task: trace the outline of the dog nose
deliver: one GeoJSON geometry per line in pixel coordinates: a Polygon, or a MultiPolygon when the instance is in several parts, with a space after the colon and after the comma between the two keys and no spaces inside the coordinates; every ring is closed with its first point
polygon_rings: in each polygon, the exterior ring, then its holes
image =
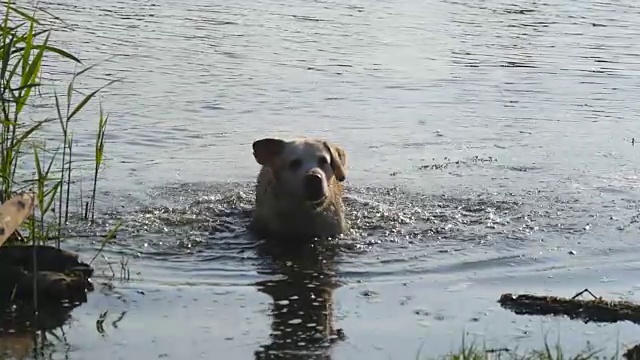
{"type": "Polygon", "coordinates": [[[304,177],[304,184],[307,200],[312,201],[317,201],[323,198],[324,195],[322,177],[317,174],[309,174],[304,177]]]}

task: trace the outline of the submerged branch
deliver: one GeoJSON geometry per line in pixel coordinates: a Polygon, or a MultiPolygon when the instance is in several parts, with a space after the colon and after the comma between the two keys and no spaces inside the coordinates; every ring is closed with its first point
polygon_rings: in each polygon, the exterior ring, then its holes
{"type": "Polygon", "coordinates": [[[618,300],[605,300],[600,297],[596,297],[586,289],[571,298],[567,298],[551,296],[540,296],[527,294],[516,295],[509,293],[502,294],[498,302],[503,307],[519,315],[543,315],[566,316],[571,319],[581,320],[586,323],[591,322],[613,323],[621,321],[629,321],[640,325],[640,305],[628,301],[618,300]],[[586,300],[576,298],[584,292],[588,292],[595,298],[586,300]]]}

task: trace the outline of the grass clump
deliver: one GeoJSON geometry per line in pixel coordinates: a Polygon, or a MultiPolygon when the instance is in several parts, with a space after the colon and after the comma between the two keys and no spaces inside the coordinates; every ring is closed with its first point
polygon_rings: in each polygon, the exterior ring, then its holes
{"type": "Polygon", "coordinates": [[[615,356],[611,357],[599,357],[597,351],[587,350],[575,355],[566,355],[560,345],[550,346],[546,343],[543,349],[523,352],[519,352],[515,350],[506,349],[488,349],[477,346],[472,346],[462,349],[458,352],[449,354],[443,357],[444,360],[495,360],[499,359],[506,360],[585,360],[608,359],[619,359],[615,356]]]}
{"type": "MultiPolygon", "coordinates": [[[[621,359],[618,349],[613,355],[607,356],[601,355],[601,350],[594,350],[590,343],[581,351],[574,355],[568,355],[558,340],[553,346],[545,339],[544,346],[540,349],[524,351],[519,351],[518,349],[500,348],[487,348],[486,345],[480,346],[475,343],[467,344],[463,338],[460,349],[440,357],[441,360],[605,360],[621,359]]],[[[416,360],[426,360],[431,358],[422,355],[422,348],[416,357],[416,360]]],[[[626,352],[622,358],[628,358],[630,352],[626,352]]],[[[635,359],[635,357],[630,358],[635,359]]]]}
{"type": "MultiPolygon", "coordinates": [[[[4,202],[17,192],[27,190],[35,192],[37,210],[21,229],[34,244],[45,244],[54,238],[59,248],[63,229],[70,217],[72,198],[71,185],[75,183],[73,153],[74,138],[72,126],[89,103],[93,101],[98,93],[115,81],[111,81],[85,95],[75,87],[77,78],[90,70],[93,66],[85,67],[73,76],[66,88],[66,92],[62,97],[54,89],[53,96],[43,97],[43,88],[54,85],[44,83],[42,71],[44,62],[51,57],[55,61],[66,61],[81,66],[83,62],[69,52],[51,44],[50,37],[53,31],[52,23],[62,21],[43,9],[14,4],[11,0],[0,1],[2,11],[0,22],[0,201],[4,202]],[[50,100],[54,113],[44,118],[34,119],[30,110],[34,102],[41,99],[50,100]],[[53,149],[45,145],[54,142],[53,149]]],[[[91,196],[89,201],[80,200],[81,205],[78,210],[79,218],[90,221],[92,225],[95,220],[95,202],[99,172],[104,160],[105,138],[108,120],[100,104],[100,112],[96,120],[95,151],[91,196]]],[[[18,234],[9,241],[17,242],[26,239],[18,234]]]]}

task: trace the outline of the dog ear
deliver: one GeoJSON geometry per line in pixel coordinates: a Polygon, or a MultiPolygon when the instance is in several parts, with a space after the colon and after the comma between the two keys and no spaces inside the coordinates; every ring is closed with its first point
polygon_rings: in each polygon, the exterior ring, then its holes
{"type": "Polygon", "coordinates": [[[266,138],[259,140],[255,141],[252,146],[253,148],[253,154],[256,161],[261,165],[268,165],[277,157],[282,153],[285,147],[286,143],[284,140],[271,138],[266,138]]]}
{"type": "Polygon", "coordinates": [[[325,141],[324,145],[330,154],[330,163],[336,178],[339,182],[343,182],[346,177],[346,165],[347,159],[346,154],[343,148],[337,145],[330,144],[325,141]]]}

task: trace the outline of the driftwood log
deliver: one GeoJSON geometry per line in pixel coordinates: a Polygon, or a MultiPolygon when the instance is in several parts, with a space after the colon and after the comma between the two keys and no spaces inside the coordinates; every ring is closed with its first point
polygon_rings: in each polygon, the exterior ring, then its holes
{"type": "Polygon", "coordinates": [[[3,202],[0,206],[0,246],[4,244],[9,238],[15,238],[19,236],[18,228],[27,218],[33,211],[35,204],[35,195],[30,192],[24,192],[15,195],[11,198],[3,202]]]}
{"type": "MultiPolygon", "coordinates": [[[[519,315],[541,315],[566,316],[571,319],[581,320],[587,323],[591,322],[612,323],[623,321],[629,321],[640,325],[640,305],[627,301],[617,301],[605,300],[601,297],[598,297],[586,289],[569,298],[550,296],[540,296],[528,294],[515,295],[510,293],[502,294],[498,301],[503,308],[510,310],[519,315]],[[577,299],[584,293],[589,293],[593,299],[577,299]]],[[[627,349],[623,354],[623,358],[627,360],[640,360],[640,343],[627,349]]]]}
{"type": "Polygon", "coordinates": [[[63,326],[70,317],[73,309],[79,306],[87,300],[86,292],[93,289],[89,280],[93,270],[90,266],[79,261],[75,254],[49,246],[13,245],[0,246],[0,358],[23,359],[32,358],[39,339],[35,334],[40,331],[43,337],[46,332],[63,326]],[[34,273],[34,253],[36,270],[34,273]]]}
{"type": "Polygon", "coordinates": [[[61,326],[66,322],[74,308],[87,301],[87,291],[94,290],[90,280],[93,270],[89,264],[79,261],[78,256],[70,252],[46,245],[14,245],[24,240],[17,228],[31,215],[35,205],[35,194],[27,192],[17,194],[0,205],[0,357],[25,358],[30,356],[36,344],[35,332],[52,330],[61,326]]]}
{"type": "Polygon", "coordinates": [[[86,302],[86,291],[93,289],[89,280],[94,271],[90,265],[79,261],[77,255],[54,247],[43,245],[10,245],[5,243],[8,239],[21,237],[17,228],[25,221],[32,212],[35,206],[35,195],[30,192],[23,192],[15,195],[0,205],[0,309],[19,303],[28,303],[33,306],[57,306],[65,303],[86,302]]]}
{"type": "Polygon", "coordinates": [[[510,293],[502,294],[498,302],[502,307],[520,315],[543,315],[566,316],[571,319],[583,320],[586,324],[590,322],[613,323],[620,321],[629,321],[640,325],[640,305],[627,301],[617,301],[605,300],[600,297],[595,296],[588,290],[586,289],[571,298],[567,298],[551,296],[540,296],[528,294],[515,295],[510,293]],[[577,297],[586,292],[590,293],[594,297],[591,299],[578,299],[577,297]]]}
{"type": "Polygon", "coordinates": [[[36,290],[38,303],[50,305],[57,305],[61,303],[86,302],[87,298],[86,292],[93,290],[90,280],[93,270],[91,266],[80,261],[76,254],[50,246],[42,245],[35,246],[27,245],[0,246],[0,303],[17,302],[32,302],[35,289],[36,290]],[[36,261],[34,265],[34,251],[36,261]]]}
{"type": "Polygon", "coordinates": [[[5,245],[0,248],[0,341],[6,335],[26,334],[33,331],[44,330],[51,330],[62,326],[70,316],[72,310],[87,301],[87,292],[94,290],[90,280],[93,270],[89,265],[78,260],[78,256],[67,251],[48,246],[14,245],[5,245]],[[34,250],[36,257],[36,272],[33,271],[34,250]],[[34,299],[34,289],[37,295],[34,299]]]}

